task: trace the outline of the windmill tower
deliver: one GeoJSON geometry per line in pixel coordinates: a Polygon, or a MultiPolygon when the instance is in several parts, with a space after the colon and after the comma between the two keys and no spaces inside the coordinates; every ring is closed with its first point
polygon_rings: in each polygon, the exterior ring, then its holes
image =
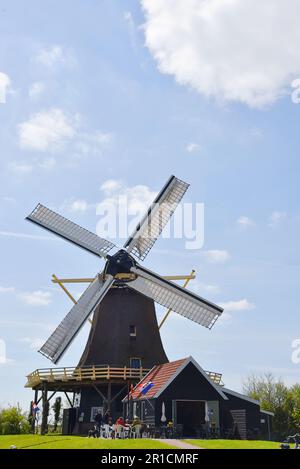
{"type": "Polygon", "coordinates": [[[155,302],[207,328],[211,328],[223,311],[220,307],[143,267],[138,261],[144,260],[174,212],[188,188],[188,184],[172,175],[160,192],[135,230],[120,250],[114,244],[92,233],[40,204],[34,210],[26,219],[105,260],[105,267],[92,281],[78,301],[57,327],[39,351],[56,365],[91,314],[94,313],[91,329],[87,344],[78,365],[70,372],[65,369],[58,379],[55,369],[51,369],[48,375],[43,377],[29,375],[28,386],[42,391],[42,399],[48,402],[47,391],[55,389],[49,383],[59,384],[56,390],[68,390],[81,395],[78,420],[88,424],[90,420],[89,409],[98,407],[111,408],[114,414],[121,411],[118,404],[127,392],[130,383],[139,381],[142,375],[155,365],[168,362],[161,340],[154,306],[155,302]],[[69,388],[65,387],[67,382],[71,383],[69,388]]]}

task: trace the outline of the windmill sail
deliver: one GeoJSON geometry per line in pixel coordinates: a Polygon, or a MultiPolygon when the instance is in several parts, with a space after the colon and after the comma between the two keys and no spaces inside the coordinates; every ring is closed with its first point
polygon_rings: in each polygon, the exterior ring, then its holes
{"type": "Polygon", "coordinates": [[[66,316],[41,348],[39,352],[56,364],[69,346],[89,316],[105,296],[114,280],[112,276],[108,275],[104,283],[102,282],[98,275],[85,291],[78,301],[66,316]]]}
{"type": "Polygon", "coordinates": [[[136,279],[128,283],[128,286],[151,298],[158,303],[165,307],[170,308],[175,312],[201,325],[210,329],[222,313],[223,309],[216,305],[193,293],[184,289],[176,284],[162,278],[153,272],[140,266],[130,268],[131,271],[137,275],[136,279]]]}
{"type": "Polygon", "coordinates": [[[190,185],[176,178],[175,176],[171,176],[152,204],[148,211],[127,241],[124,246],[130,254],[131,253],[137,256],[140,260],[144,260],[150,250],[173,214],[175,210],[190,185]]]}
{"type": "Polygon", "coordinates": [[[40,203],[26,219],[61,237],[98,256],[105,257],[108,252],[115,246],[114,244],[81,227],[73,222],[42,205],[40,203]]]}

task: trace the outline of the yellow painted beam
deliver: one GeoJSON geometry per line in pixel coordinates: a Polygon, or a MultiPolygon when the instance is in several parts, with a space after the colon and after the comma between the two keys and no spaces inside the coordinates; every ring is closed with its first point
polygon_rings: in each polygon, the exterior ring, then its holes
{"type": "MultiPolygon", "coordinates": [[[[69,283],[89,283],[93,282],[94,278],[61,278],[53,277],[52,282],[53,283],[58,283],[62,284],[69,283]]],[[[164,279],[173,281],[182,280],[190,280],[195,279],[196,276],[193,274],[189,274],[191,275],[182,275],[166,276],[162,276],[164,279]]],[[[117,278],[128,278],[125,276],[129,274],[119,274],[118,273],[117,278]]]]}
{"type": "Polygon", "coordinates": [[[57,277],[51,276],[53,277],[52,282],[55,283],[62,283],[60,284],[69,283],[90,283],[95,279],[93,278],[66,278],[58,279],[57,277]]]}
{"type": "MultiPolygon", "coordinates": [[[[58,284],[67,295],[71,301],[75,304],[77,304],[77,302],[70,292],[67,289],[60,280],[60,279],[57,278],[55,274],[52,275],[53,282],[58,284]]],[[[89,317],[89,321],[92,325],[92,321],[89,317]]]]}
{"type": "MultiPolygon", "coordinates": [[[[167,319],[172,310],[171,308],[168,308],[160,324],[159,325],[159,329],[161,329],[161,328],[167,319]]],[[[195,272],[193,269],[189,277],[188,275],[187,277],[182,287],[182,288],[186,288],[186,287],[191,279],[194,278],[195,278],[195,272]]]]}
{"type": "MultiPolygon", "coordinates": [[[[54,273],[52,276],[52,282],[59,285],[75,305],[77,302],[75,299],[63,284],[67,283],[90,283],[94,281],[94,278],[58,278],[54,273]]],[[[183,287],[184,289],[188,285],[189,281],[196,278],[195,271],[193,269],[189,275],[186,275],[162,276],[164,279],[172,281],[185,280],[183,287]]],[[[159,326],[159,330],[165,322],[172,310],[169,308],[166,312],[159,326]]],[[[116,278],[124,279],[132,277],[132,274],[117,274],[116,278]]],[[[92,325],[92,321],[89,317],[89,321],[92,325]]]]}

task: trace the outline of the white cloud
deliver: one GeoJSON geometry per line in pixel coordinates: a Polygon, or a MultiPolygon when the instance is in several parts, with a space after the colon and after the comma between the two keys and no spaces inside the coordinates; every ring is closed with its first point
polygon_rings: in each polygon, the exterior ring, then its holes
{"type": "Polygon", "coordinates": [[[6,101],[6,97],[7,91],[9,87],[11,82],[9,77],[6,73],[0,72],[0,104],[2,103],[3,105],[6,101]]]}
{"type": "Polygon", "coordinates": [[[61,240],[57,237],[53,236],[51,236],[31,235],[31,234],[17,232],[1,231],[0,232],[0,236],[15,238],[27,239],[36,240],[57,241],[61,240]]]}
{"type": "Polygon", "coordinates": [[[15,360],[10,359],[7,357],[6,348],[6,344],[4,340],[0,338],[0,365],[6,365],[11,363],[15,360]]]}
{"type": "Polygon", "coordinates": [[[28,120],[18,125],[19,141],[20,148],[25,150],[46,151],[54,151],[58,149],[64,141],[73,138],[75,134],[75,131],[70,120],[61,109],[53,108],[46,111],[42,111],[31,116],[28,120]]]}
{"type": "Polygon", "coordinates": [[[33,169],[34,169],[32,164],[25,163],[21,163],[14,161],[9,164],[8,168],[12,171],[19,174],[23,174],[23,175],[32,173],[33,169]]]}
{"type": "Polygon", "coordinates": [[[71,207],[71,211],[75,211],[84,212],[88,209],[89,206],[87,202],[83,200],[76,200],[72,202],[71,207]]]}
{"type": "Polygon", "coordinates": [[[287,216],[286,212],[276,211],[274,211],[271,215],[269,219],[269,226],[274,227],[278,226],[287,216]]]}
{"type": "Polygon", "coordinates": [[[76,199],[72,198],[64,201],[62,205],[60,206],[59,211],[64,211],[66,210],[70,212],[75,212],[84,213],[95,205],[91,204],[90,204],[86,201],[82,199],[76,199]]]}
{"type": "Polygon", "coordinates": [[[194,142],[189,143],[186,147],[186,151],[190,153],[196,152],[200,150],[200,145],[194,142]]]}
{"type": "Polygon", "coordinates": [[[272,104],[289,89],[292,80],[299,77],[300,69],[300,58],[299,53],[300,31],[297,19],[300,14],[300,4],[298,0],[275,1],[270,0],[140,0],[145,12],[146,20],[144,25],[146,44],[156,61],[160,72],[173,75],[178,83],[190,86],[203,95],[226,101],[242,102],[252,107],[261,107],[272,104]]]}
{"type": "Polygon", "coordinates": [[[52,171],[57,165],[58,157],[60,157],[60,165],[64,165],[68,167],[78,166],[83,158],[92,157],[101,157],[104,151],[108,149],[113,140],[113,135],[108,132],[104,132],[100,130],[88,130],[86,124],[82,116],[78,114],[71,115],[58,108],[50,108],[52,109],[43,110],[30,116],[27,120],[19,124],[17,128],[19,141],[19,145],[22,150],[30,150],[36,153],[31,159],[30,163],[11,162],[8,167],[13,171],[20,174],[30,173],[34,170],[39,169],[46,171],[52,171]],[[50,156],[46,155],[48,151],[52,154],[50,156]]]}
{"type": "Polygon", "coordinates": [[[222,263],[224,263],[230,259],[230,254],[225,250],[208,250],[203,252],[203,255],[206,261],[213,264],[222,263]]]}
{"type": "Polygon", "coordinates": [[[78,132],[77,138],[74,144],[74,154],[77,158],[81,158],[87,156],[93,155],[100,156],[102,155],[104,149],[107,148],[112,141],[113,137],[111,133],[107,133],[100,131],[96,131],[92,132],[78,132]]]}
{"type": "Polygon", "coordinates": [[[224,312],[233,312],[246,311],[251,310],[255,308],[255,305],[247,300],[248,299],[244,299],[242,300],[234,301],[230,301],[218,304],[226,311],[224,312]]]}
{"type": "Polygon", "coordinates": [[[0,286],[0,293],[13,293],[15,292],[15,288],[13,287],[6,287],[0,286]]]}
{"type": "Polygon", "coordinates": [[[97,224],[96,230],[97,234],[106,238],[113,239],[117,237],[124,238],[128,237],[135,228],[155,198],[157,193],[152,191],[147,185],[138,185],[129,187],[116,180],[107,180],[102,184],[101,189],[106,197],[100,203],[96,204],[96,213],[100,218],[97,224]]]}
{"type": "Polygon", "coordinates": [[[152,191],[147,185],[138,185],[130,187],[123,185],[120,181],[108,180],[102,184],[101,189],[109,196],[97,205],[97,212],[99,212],[106,207],[115,207],[117,211],[122,205],[126,205],[129,215],[143,215],[153,201],[157,194],[158,193],[152,191]]]}
{"type": "Polygon", "coordinates": [[[0,365],[7,365],[15,362],[14,361],[14,360],[9,358],[0,356],[0,365]]]}
{"type": "Polygon", "coordinates": [[[135,23],[131,12],[129,11],[125,11],[123,16],[127,26],[130,38],[131,44],[134,50],[138,49],[137,48],[136,29],[135,23]]]}
{"type": "Polygon", "coordinates": [[[38,350],[41,348],[45,341],[44,339],[38,338],[25,337],[20,339],[20,342],[29,345],[30,349],[34,350],[38,350]]]}
{"type": "Polygon", "coordinates": [[[8,196],[4,196],[3,199],[6,202],[12,204],[16,204],[17,202],[15,198],[13,197],[8,196]]]}
{"type": "Polygon", "coordinates": [[[218,285],[212,284],[208,284],[201,282],[196,279],[195,279],[191,281],[188,287],[189,288],[199,294],[203,294],[204,292],[210,294],[216,294],[220,292],[220,288],[218,285]]]}
{"type": "Polygon", "coordinates": [[[29,305],[36,306],[47,306],[51,301],[51,293],[49,292],[45,292],[38,290],[37,291],[31,292],[23,292],[18,294],[18,297],[25,303],[29,305]]]}
{"type": "Polygon", "coordinates": [[[238,218],[237,223],[241,228],[246,229],[255,226],[255,222],[253,220],[246,216],[242,216],[238,218]]]}
{"type": "Polygon", "coordinates": [[[74,57],[72,53],[64,48],[60,45],[53,45],[52,47],[46,48],[40,50],[34,59],[38,63],[48,68],[52,69],[59,65],[68,66],[73,66],[76,62],[74,57]]]}
{"type": "Polygon", "coordinates": [[[31,85],[29,88],[29,97],[32,99],[37,99],[45,90],[45,85],[43,82],[39,81],[31,84],[31,85]]]}
{"type": "Polygon", "coordinates": [[[122,183],[120,180],[108,179],[110,180],[106,180],[100,187],[100,190],[104,192],[107,196],[108,195],[122,188],[122,183]]]}

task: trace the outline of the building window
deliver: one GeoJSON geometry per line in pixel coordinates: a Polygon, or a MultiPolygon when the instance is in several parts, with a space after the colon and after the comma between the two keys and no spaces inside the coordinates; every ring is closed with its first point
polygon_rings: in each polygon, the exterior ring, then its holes
{"type": "Polygon", "coordinates": [[[139,358],[130,358],[130,368],[132,368],[136,369],[141,368],[142,364],[141,366],[141,359],[139,358]]]}
{"type": "Polygon", "coordinates": [[[131,338],[136,338],[136,326],[134,325],[130,325],[129,328],[129,333],[131,338]]]}
{"type": "Polygon", "coordinates": [[[95,422],[94,417],[95,417],[97,413],[101,413],[103,416],[103,407],[91,407],[91,413],[90,422],[95,422]]]}

